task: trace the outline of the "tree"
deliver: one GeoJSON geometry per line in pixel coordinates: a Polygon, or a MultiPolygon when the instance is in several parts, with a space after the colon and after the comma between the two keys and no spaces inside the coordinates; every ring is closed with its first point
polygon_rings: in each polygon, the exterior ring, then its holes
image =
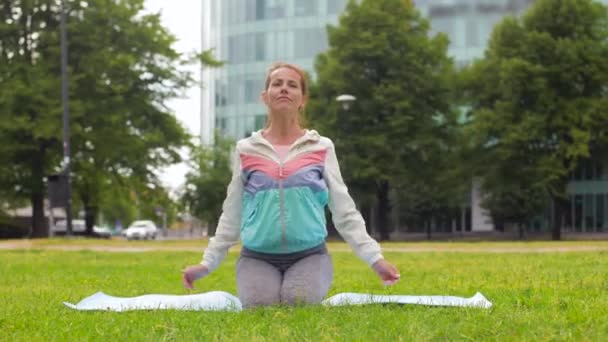
{"type": "Polygon", "coordinates": [[[420,15],[407,0],[363,0],[358,4],[354,1],[350,1],[337,27],[328,27],[329,48],[327,52],[318,56],[315,67],[319,77],[311,94],[317,97],[309,106],[310,115],[334,140],[345,178],[355,193],[374,193],[378,216],[378,229],[381,239],[389,239],[390,184],[397,178],[403,178],[425,168],[425,154],[442,143],[441,134],[453,121],[449,100],[450,91],[448,82],[453,64],[446,54],[448,41],[445,35],[429,36],[429,22],[420,15]],[[358,99],[348,111],[341,109],[335,100],[336,96],[345,93],[353,95],[358,99]]]}
{"type": "Polygon", "coordinates": [[[186,175],[186,179],[185,190],[181,200],[188,208],[193,215],[207,222],[208,226],[208,236],[214,235],[222,211],[222,207],[226,194],[226,190],[232,176],[231,165],[231,153],[233,149],[234,142],[215,133],[214,145],[210,146],[198,146],[193,150],[190,164],[192,169],[186,175]]]}
{"type": "MultiPolygon", "coordinates": [[[[182,126],[164,105],[166,100],[180,95],[181,91],[194,83],[190,73],[179,70],[181,64],[197,61],[214,64],[208,52],[193,56],[181,55],[172,48],[175,39],[160,23],[160,14],[142,14],[143,0],[91,0],[87,1],[67,1],[68,14],[70,101],[70,117],[74,192],[86,211],[87,227],[90,232],[106,185],[127,186],[143,183],[158,187],[156,172],[160,167],[179,161],[179,149],[188,143],[189,138],[182,126]]],[[[46,236],[42,210],[44,194],[44,175],[60,170],[62,139],[59,66],[59,1],[50,0],[35,2],[13,0],[0,3],[0,101],[1,158],[12,169],[2,179],[2,185],[21,196],[29,196],[34,212],[33,222],[34,236],[46,236]]]]}
{"type": "MultiPolygon", "coordinates": [[[[608,16],[606,7],[590,0],[538,0],[521,19],[507,17],[493,32],[485,56],[467,71],[470,111],[473,121],[470,133],[483,158],[478,159],[478,170],[485,179],[484,188],[487,193],[534,201],[538,193],[546,193],[554,202],[553,239],[560,239],[561,216],[565,208],[566,187],[570,173],[580,161],[591,156],[593,146],[607,146],[608,110],[608,16]],[[495,181],[506,176],[506,182],[495,181]],[[528,197],[530,188],[535,194],[528,197]]],[[[532,211],[528,208],[520,212],[529,218],[532,211]]]]}

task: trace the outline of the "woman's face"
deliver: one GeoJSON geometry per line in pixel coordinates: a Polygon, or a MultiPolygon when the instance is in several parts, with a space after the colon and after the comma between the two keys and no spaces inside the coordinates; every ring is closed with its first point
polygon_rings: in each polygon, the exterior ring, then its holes
{"type": "Polygon", "coordinates": [[[275,70],[271,73],[268,87],[262,94],[263,101],[272,113],[297,113],[301,107],[305,105],[306,101],[306,96],[303,95],[302,91],[300,75],[295,71],[289,68],[283,67],[275,70]]]}

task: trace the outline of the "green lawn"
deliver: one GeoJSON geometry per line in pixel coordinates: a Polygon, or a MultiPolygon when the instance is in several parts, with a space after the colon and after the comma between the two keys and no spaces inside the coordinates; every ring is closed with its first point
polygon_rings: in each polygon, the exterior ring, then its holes
{"type": "MultiPolygon", "coordinates": [[[[608,337],[608,253],[605,242],[537,243],[464,243],[386,244],[393,250],[401,248],[437,248],[436,252],[429,251],[409,253],[395,251],[384,253],[401,271],[402,281],[393,287],[385,288],[370,270],[343,245],[332,242],[335,276],[330,295],[342,292],[357,292],[383,294],[441,295],[470,296],[480,290],[494,305],[492,309],[456,308],[386,305],[350,307],[329,307],[315,306],[294,308],[278,307],[248,310],[239,313],[223,312],[143,311],[125,312],[78,312],[63,306],[62,301],[75,302],[98,291],[117,296],[134,296],[153,293],[186,294],[180,283],[180,268],[200,260],[200,252],[158,251],[137,253],[88,251],[64,251],[45,249],[44,246],[66,244],[57,242],[35,242],[34,249],[0,250],[0,341],[8,341],[159,340],[363,340],[378,341],[387,340],[566,340],[605,341],[608,337]],[[534,248],[598,246],[605,250],[538,253],[534,248]],[[475,252],[451,252],[475,246],[475,252]],[[517,248],[517,252],[495,252],[510,247],[517,248]],[[530,253],[522,252],[521,248],[530,248],[530,253]]],[[[207,278],[197,283],[197,292],[221,290],[236,294],[234,266],[238,253],[231,253],[220,268],[207,278]]],[[[197,246],[193,243],[129,243],[110,241],[102,244],[121,246],[197,246]]],[[[68,241],[68,245],[92,246],[94,242],[68,241]]]]}

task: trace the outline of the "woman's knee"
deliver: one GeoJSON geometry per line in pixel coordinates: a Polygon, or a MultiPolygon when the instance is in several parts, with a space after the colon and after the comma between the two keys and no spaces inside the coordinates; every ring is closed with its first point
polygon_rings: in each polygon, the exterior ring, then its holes
{"type": "Polygon", "coordinates": [[[263,261],[250,258],[241,257],[237,263],[236,272],[238,296],[244,308],[249,308],[259,306],[275,305],[280,303],[280,291],[282,279],[281,273],[273,266],[263,261]]]}
{"type": "Polygon", "coordinates": [[[326,254],[317,254],[304,258],[293,265],[285,272],[282,286],[280,292],[281,303],[290,305],[305,304],[318,304],[324,299],[328,292],[333,278],[333,268],[330,256],[326,254]]]}

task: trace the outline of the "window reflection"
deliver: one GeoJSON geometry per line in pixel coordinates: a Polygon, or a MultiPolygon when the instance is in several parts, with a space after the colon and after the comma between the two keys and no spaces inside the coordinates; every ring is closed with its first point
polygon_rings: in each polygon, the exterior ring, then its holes
{"type": "Polygon", "coordinates": [[[346,5],[347,1],[348,0],[327,0],[327,13],[330,14],[337,14],[342,12],[346,5]]]}
{"type": "Polygon", "coordinates": [[[584,197],[584,225],[583,232],[590,232],[594,231],[595,224],[594,215],[594,194],[585,194],[584,197]]]}
{"type": "Polygon", "coordinates": [[[574,216],[574,231],[579,232],[583,231],[582,230],[583,218],[583,196],[579,195],[575,195],[574,198],[574,204],[573,202],[574,210],[573,209],[574,216]]]}
{"type": "Polygon", "coordinates": [[[285,17],[285,1],[281,0],[256,0],[255,10],[256,12],[256,20],[260,20],[277,19],[285,17]]]}
{"type": "Polygon", "coordinates": [[[318,0],[295,0],[294,5],[294,16],[313,16],[317,14],[318,2],[318,0]]]}
{"type": "Polygon", "coordinates": [[[305,29],[298,29],[294,30],[294,58],[305,58],[316,55],[327,49],[327,40],[325,28],[307,28],[305,29]]]}
{"type": "Polygon", "coordinates": [[[597,194],[596,197],[596,223],[595,225],[596,231],[602,232],[605,224],[604,221],[606,218],[606,213],[605,211],[606,207],[604,202],[605,196],[604,194],[597,194]]]}

